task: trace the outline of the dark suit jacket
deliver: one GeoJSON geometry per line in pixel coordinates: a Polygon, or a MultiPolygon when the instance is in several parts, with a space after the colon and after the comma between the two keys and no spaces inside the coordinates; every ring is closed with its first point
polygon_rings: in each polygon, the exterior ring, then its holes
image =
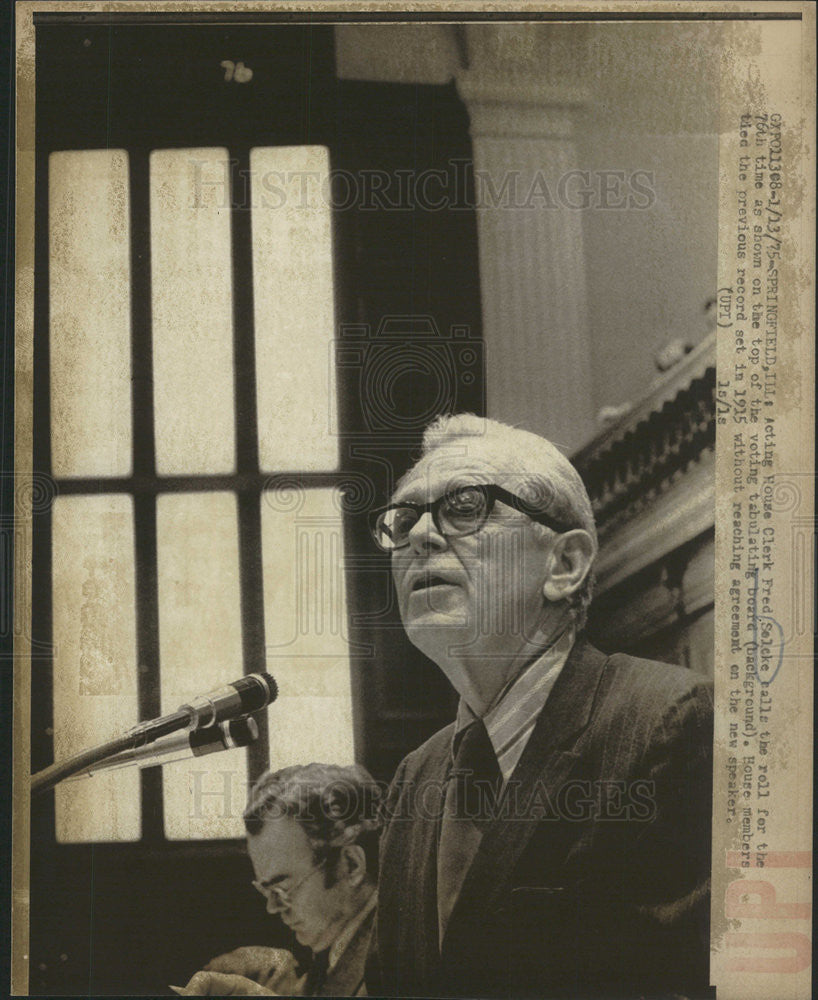
{"type": "Polygon", "coordinates": [[[712,697],[709,681],[685,669],[619,655],[607,657],[580,639],[570,654],[499,803],[501,815],[489,822],[439,948],[436,894],[436,851],[453,727],[443,729],[401,763],[391,786],[382,845],[377,940],[366,971],[369,995],[603,997],[700,993],[708,983],[710,838],[712,763],[712,697]]]}
{"type": "Polygon", "coordinates": [[[361,995],[364,979],[365,966],[375,922],[376,909],[372,909],[363,920],[337,961],[317,988],[311,988],[311,975],[302,973],[292,953],[284,949],[258,949],[265,952],[264,962],[268,964],[269,972],[259,977],[260,984],[279,996],[354,996],[361,995]]]}

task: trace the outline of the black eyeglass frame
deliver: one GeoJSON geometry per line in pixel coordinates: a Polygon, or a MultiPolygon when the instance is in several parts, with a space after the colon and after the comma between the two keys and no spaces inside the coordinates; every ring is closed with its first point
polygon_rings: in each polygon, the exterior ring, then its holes
{"type": "Polygon", "coordinates": [[[410,509],[418,514],[415,525],[426,512],[430,512],[436,530],[444,537],[464,537],[478,532],[485,524],[498,500],[508,506],[525,514],[536,522],[544,525],[559,534],[571,530],[576,526],[561,523],[526,500],[496,484],[473,483],[461,486],[447,491],[433,501],[422,503],[407,501],[392,503],[369,512],[369,525],[372,536],[377,546],[383,551],[388,553],[406,547],[409,543],[408,537],[403,544],[384,547],[378,539],[378,521],[387,512],[394,509],[410,509]],[[442,529],[439,518],[440,507],[448,500],[462,491],[477,490],[483,493],[486,500],[486,506],[483,518],[470,530],[454,532],[447,532],[442,529]]]}
{"type": "Polygon", "coordinates": [[[285,910],[291,907],[293,898],[304,885],[319,871],[323,870],[326,864],[326,858],[314,866],[300,879],[293,885],[286,888],[277,884],[270,884],[272,880],[252,880],[251,884],[268,902],[273,895],[276,900],[276,906],[278,910],[285,910]]]}

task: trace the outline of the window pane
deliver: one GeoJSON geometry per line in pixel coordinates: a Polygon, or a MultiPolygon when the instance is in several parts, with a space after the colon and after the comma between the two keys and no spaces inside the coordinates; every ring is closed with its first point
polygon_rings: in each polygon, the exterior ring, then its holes
{"type": "MultiPolygon", "coordinates": [[[[240,613],[236,499],[232,493],[160,495],[157,505],[157,544],[160,626],[160,668],[162,713],[172,712],[189,699],[243,676],[240,613]]],[[[171,839],[243,837],[242,812],[245,804],[247,776],[245,750],[237,749],[163,766],[165,833],[171,839]]]]}
{"type": "MultiPolygon", "coordinates": [[[[125,732],[138,722],[136,651],[133,515],[130,496],[111,495],[92,497],[58,497],[53,504],[54,749],[56,761],[125,732]]],[[[140,783],[137,769],[128,768],[62,783],[56,789],[56,831],[58,841],[137,840],[140,836],[140,783]]]]}
{"type": "Polygon", "coordinates": [[[120,150],[54,152],[49,158],[49,282],[52,466],[55,476],[102,476],[129,475],[131,468],[130,274],[129,178],[127,152],[120,150]]]}
{"type": "Polygon", "coordinates": [[[234,469],[233,357],[229,162],[226,149],[184,149],[152,152],[150,160],[151,254],[156,461],[159,474],[229,473],[234,469]]]}
{"type": "Polygon", "coordinates": [[[343,568],[342,518],[336,505],[337,494],[330,490],[312,490],[301,492],[266,492],[262,505],[262,536],[267,667],[279,683],[279,699],[268,709],[270,729],[270,765],[274,768],[313,761],[348,764],[354,761],[351,691],[343,568]]]}
{"type": "Polygon", "coordinates": [[[333,430],[336,423],[336,391],[332,343],[334,332],[331,220],[328,192],[329,162],[327,149],[319,146],[256,148],[251,151],[253,273],[260,464],[263,470],[297,469],[307,471],[335,470],[338,465],[338,442],[333,430]]]}

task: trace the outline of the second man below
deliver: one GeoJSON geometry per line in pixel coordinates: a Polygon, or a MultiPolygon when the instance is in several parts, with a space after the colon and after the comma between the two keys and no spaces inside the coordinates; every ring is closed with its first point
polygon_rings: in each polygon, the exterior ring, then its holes
{"type": "Polygon", "coordinates": [[[248,850],[254,873],[253,886],[265,899],[268,913],[278,916],[299,944],[309,949],[313,959],[307,968],[302,966],[288,949],[247,946],[217,957],[191,978],[184,991],[189,995],[355,996],[361,992],[376,910],[380,789],[364,769],[313,763],[265,773],[253,787],[244,817],[248,850]]]}

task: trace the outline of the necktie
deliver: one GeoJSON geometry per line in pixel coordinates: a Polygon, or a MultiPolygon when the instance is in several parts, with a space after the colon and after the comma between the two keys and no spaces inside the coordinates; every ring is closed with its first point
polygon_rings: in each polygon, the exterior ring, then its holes
{"type": "Polygon", "coordinates": [[[501,776],[494,750],[483,722],[477,719],[467,727],[458,738],[446,793],[439,845],[437,866],[439,935],[441,946],[450,916],[466,874],[477,851],[486,824],[491,815],[490,807],[501,784],[501,776]]]}
{"type": "Polygon", "coordinates": [[[320,995],[322,989],[326,978],[329,964],[329,955],[330,949],[328,948],[320,952],[316,953],[310,966],[304,986],[304,995],[309,996],[315,996],[320,995]]]}

